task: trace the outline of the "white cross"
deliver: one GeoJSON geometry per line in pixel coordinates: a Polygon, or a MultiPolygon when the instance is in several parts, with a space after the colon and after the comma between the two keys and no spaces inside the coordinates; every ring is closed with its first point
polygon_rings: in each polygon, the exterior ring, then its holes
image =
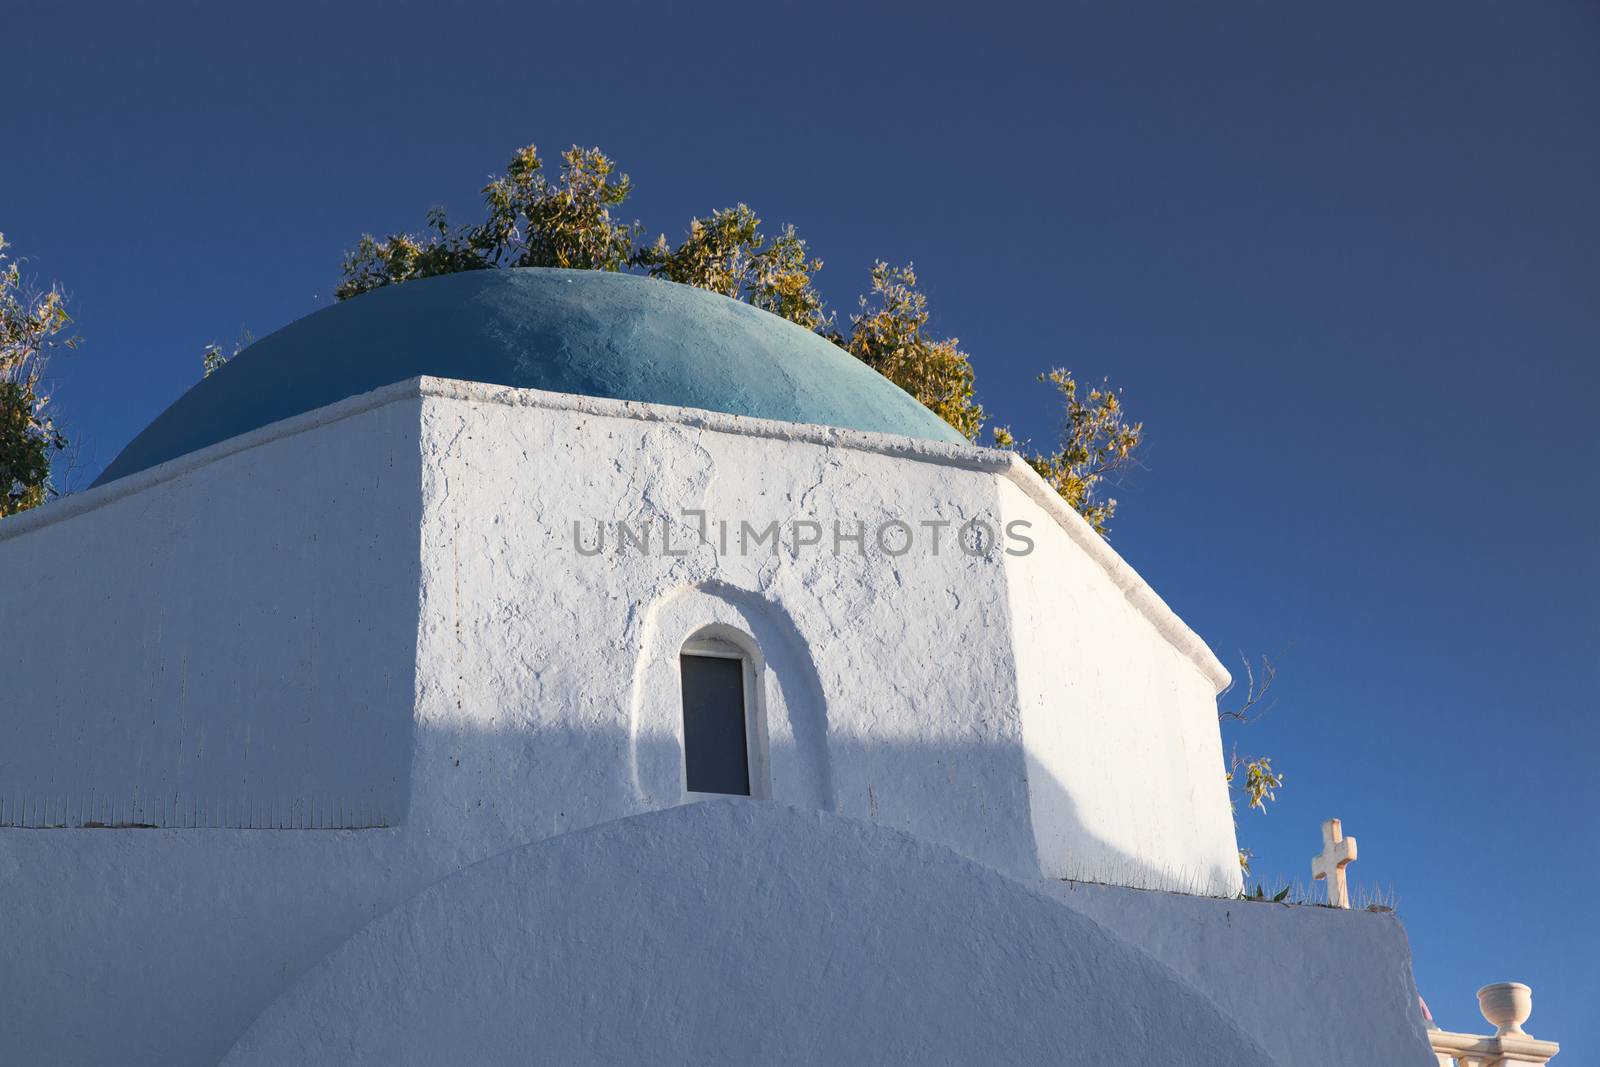
{"type": "Polygon", "coordinates": [[[1323,852],[1312,860],[1313,880],[1327,879],[1328,902],[1331,906],[1349,909],[1349,900],[1345,869],[1347,864],[1357,859],[1357,839],[1343,837],[1340,820],[1332,819],[1322,823],[1323,852]]]}

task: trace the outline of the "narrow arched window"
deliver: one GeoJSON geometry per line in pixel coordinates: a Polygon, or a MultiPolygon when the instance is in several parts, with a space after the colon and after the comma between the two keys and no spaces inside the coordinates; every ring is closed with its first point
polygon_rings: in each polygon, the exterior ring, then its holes
{"type": "Polygon", "coordinates": [[[686,643],[680,654],[686,792],[692,793],[751,796],[751,715],[750,711],[751,667],[749,657],[733,643],[712,639],[698,639],[686,643]]]}

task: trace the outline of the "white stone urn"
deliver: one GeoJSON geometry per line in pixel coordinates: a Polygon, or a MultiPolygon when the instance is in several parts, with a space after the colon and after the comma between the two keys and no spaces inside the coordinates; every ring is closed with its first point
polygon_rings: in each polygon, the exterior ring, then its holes
{"type": "Polygon", "coordinates": [[[1532,1009],[1532,991],[1528,985],[1514,982],[1488,984],[1477,992],[1481,1014],[1492,1025],[1497,1026],[1497,1036],[1510,1034],[1523,1035],[1522,1025],[1530,1017],[1532,1009]]]}

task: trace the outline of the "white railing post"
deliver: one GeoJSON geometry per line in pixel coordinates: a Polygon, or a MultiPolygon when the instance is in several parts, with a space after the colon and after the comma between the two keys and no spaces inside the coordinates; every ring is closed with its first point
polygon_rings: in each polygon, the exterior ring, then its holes
{"type": "Polygon", "coordinates": [[[1532,1012],[1532,993],[1529,986],[1519,983],[1495,983],[1478,990],[1480,1013],[1495,1028],[1495,1033],[1488,1037],[1437,1030],[1429,1030],[1430,1041],[1441,1067],[1541,1067],[1560,1051],[1558,1043],[1534,1039],[1521,1028],[1532,1012]]]}

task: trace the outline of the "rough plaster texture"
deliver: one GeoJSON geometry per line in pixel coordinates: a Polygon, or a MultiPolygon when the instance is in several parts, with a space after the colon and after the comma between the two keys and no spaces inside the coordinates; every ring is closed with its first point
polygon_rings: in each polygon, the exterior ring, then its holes
{"type": "Polygon", "coordinates": [[[1398,1067],[1437,1067],[1422,1020],[1405,932],[1394,914],[1219,899],[1052,880],[1043,890],[1161,961],[1255,1037],[1277,1062],[1298,1067],[1344,1067],[1355,1062],[1398,1067]]]}
{"type": "Polygon", "coordinates": [[[875,526],[886,518],[993,514],[994,476],[800,441],[705,433],[666,422],[597,418],[581,413],[434,397],[424,401],[423,627],[418,662],[417,820],[472,840],[484,827],[455,825],[465,805],[485,803],[502,819],[551,818],[546,834],[682,799],[674,644],[655,635],[687,636],[673,605],[689,594],[724,603],[747,622],[708,613],[703,620],[779,636],[761,686],[788,690],[784,721],[798,720],[828,744],[804,748],[769,714],[770,764],[792,770],[771,783],[774,800],[813,803],[918,833],[1010,873],[1036,871],[1002,567],[994,557],[809,553],[716,551],[683,509],[759,528],[803,516],[875,526]],[[574,522],[592,540],[596,521],[673,526],[684,557],[616,550],[586,557],[574,546],[574,522]],[[831,781],[828,797],[804,784],[831,781]]]}
{"type": "Polygon", "coordinates": [[[1138,878],[1136,884],[1233,892],[1239,878],[1212,698],[1217,679],[1161,632],[1106,571],[982,449],[905,453],[846,447],[799,433],[712,433],[671,420],[604,417],[592,410],[527,405],[502,392],[426,396],[423,403],[422,633],[419,645],[415,817],[469,841],[493,820],[456,818],[467,805],[492,805],[493,816],[547,834],[681,800],[681,727],[674,676],[676,651],[696,627],[716,623],[767,658],[761,684],[773,799],[822,807],[908,830],[1009,873],[1138,878]],[[947,538],[937,556],[926,539],[904,555],[831,543],[833,527],[874,530],[886,521],[964,523],[976,517],[994,526],[1021,518],[1040,536],[1031,556],[967,555],[947,538]],[[829,531],[811,551],[739,546],[739,530],[810,519],[829,531]],[[574,523],[589,550],[598,545],[596,523],[649,527],[656,552],[620,546],[612,527],[600,555],[585,555],[574,543],[574,523]],[[729,549],[719,550],[718,521],[730,523],[729,549]],[[666,527],[678,556],[658,551],[666,527]]]}
{"type": "Polygon", "coordinates": [[[1256,1042],[1158,962],[1034,891],[918,839],[860,822],[758,802],[717,801],[624,820],[511,851],[447,878],[361,932],[275,1002],[223,1062],[229,1065],[507,1063],[919,1063],[1272,1064],[1256,1042]]]}
{"type": "Polygon", "coordinates": [[[1225,799],[1200,781],[1161,785],[1117,819],[1098,794],[1126,775],[1221,775],[1203,756],[1221,666],[1139,579],[1011,457],[985,450],[677,409],[420,379],[246,434],[0,524],[0,566],[41,586],[17,588],[35,614],[0,613],[0,647],[13,662],[0,762],[8,821],[37,826],[154,822],[158,830],[0,829],[0,958],[25,962],[0,969],[0,1046],[21,1062],[214,1063],[269,1001],[363,925],[458,869],[524,844],[682,802],[674,659],[683,639],[707,628],[746,644],[757,660],[768,791],[777,800],[897,828],[1020,879],[1071,869],[1075,853],[1155,884],[1236,886],[1225,799]],[[584,556],[573,547],[569,519],[684,519],[685,506],[734,520],[1032,517],[1040,545],[1041,576],[1097,617],[1051,616],[1018,593],[1029,573],[1001,557],[811,553],[584,556]],[[1126,635],[1091,675],[1060,677],[1021,626],[1061,625],[1061,645],[1126,635]],[[1136,719],[1125,732],[1073,732],[1050,722],[1050,678],[1066,677],[1062,715],[1115,706],[1136,719]],[[353,806],[363,831],[288,832],[194,827],[338,825],[353,806]],[[1094,747],[1106,770],[1069,750],[1094,747]]]}

